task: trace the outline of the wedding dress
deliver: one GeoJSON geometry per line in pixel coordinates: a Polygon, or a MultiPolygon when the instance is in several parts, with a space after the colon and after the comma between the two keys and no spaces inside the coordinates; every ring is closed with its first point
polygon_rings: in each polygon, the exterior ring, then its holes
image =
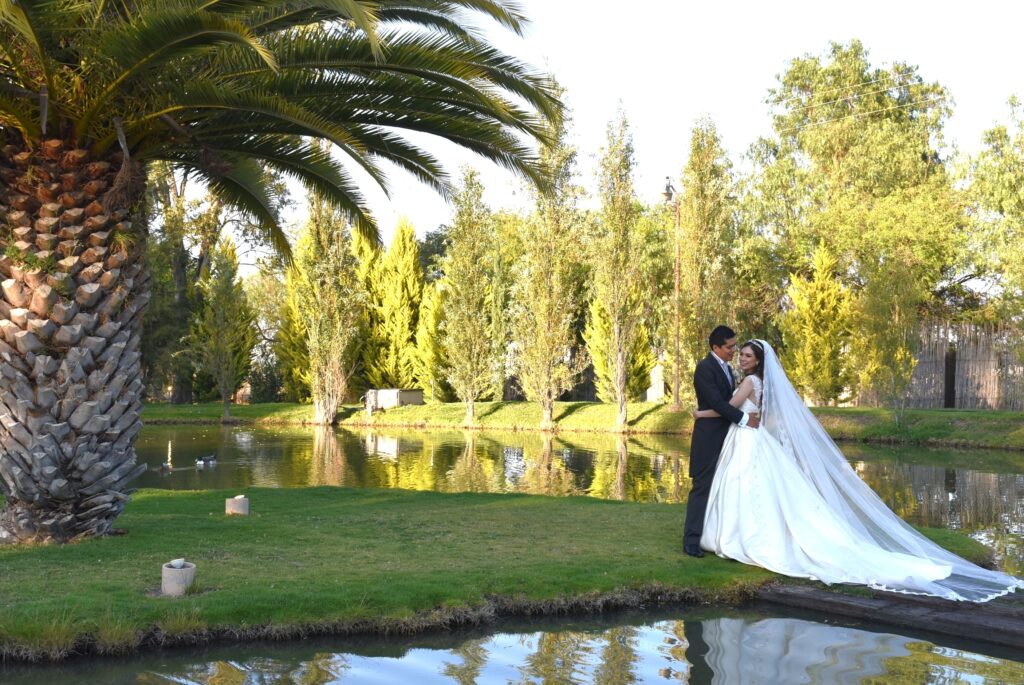
{"type": "Polygon", "coordinates": [[[827,583],[851,583],[889,591],[937,596],[954,600],[987,601],[1024,586],[1024,581],[1004,573],[986,570],[932,543],[892,512],[855,472],[792,387],[770,345],[757,340],[764,350],[764,380],[752,375],[753,399],[745,399],[741,411],[762,413],[760,429],[732,426],[723,446],[710,493],[701,547],[721,556],[765,568],[784,575],[814,579],[827,583]]]}

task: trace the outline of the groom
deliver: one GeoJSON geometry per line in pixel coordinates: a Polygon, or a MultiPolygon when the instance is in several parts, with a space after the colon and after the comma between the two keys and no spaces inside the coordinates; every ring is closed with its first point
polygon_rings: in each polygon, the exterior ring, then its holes
{"type": "Polygon", "coordinates": [[[737,340],[735,332],[727,326],[717,326],[709,336],[710,354],[697,364],[694,375],[694,385],[699,409],[715,409],[721,417],[696,419],[692,434],[689,471],[692,482],[688,500],[683,542],[684,552],[690,556],[703,557],[700,541],[703,530],[708,499],[719,456],[731,423],[756,428],[759,424],[758,416],[745,414],[728,403],[736,386],[729,364],[736,352],[737,340]]]}

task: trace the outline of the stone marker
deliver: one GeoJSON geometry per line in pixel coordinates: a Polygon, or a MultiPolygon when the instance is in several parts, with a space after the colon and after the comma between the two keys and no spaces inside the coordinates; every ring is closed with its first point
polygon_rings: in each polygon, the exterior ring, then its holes
{"type": "Polygon", "coordinates": [[[239,495],[235,497],[226,499],[225,504],[225,515],[236,515],[247,516],[249,513],[249,501],[247,497],[243,495],[239,495]]]}
{"type": "Polygon", "coordinates": [[[193,583],[196,570],[195,564],[187,562],[183,559],[177,559],[162,565],[162,572],[161,595],[172,597],[182,597],[193,583]]]}

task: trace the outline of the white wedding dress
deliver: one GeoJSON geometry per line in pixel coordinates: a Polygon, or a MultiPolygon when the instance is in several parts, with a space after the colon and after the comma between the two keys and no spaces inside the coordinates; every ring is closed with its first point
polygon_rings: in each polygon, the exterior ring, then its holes
{"type": "Polygon", "coordinates": [[[858,476],[793,389],[769,344],[758,340],[765,351],[764,381],[754,376],[754,401],[744,400],[741,411],[762,413],[760,430],[733,425],[723,445],[709,497],[701,548],[740,562],[760,566],[784,575],[814,579],[827,583],[851,583],[897,592],[933,595],[955,600],[986,601],[1024,586],[1024,581],[1000,572],[983,569],[934,544],[896,516],[858,476]]]}

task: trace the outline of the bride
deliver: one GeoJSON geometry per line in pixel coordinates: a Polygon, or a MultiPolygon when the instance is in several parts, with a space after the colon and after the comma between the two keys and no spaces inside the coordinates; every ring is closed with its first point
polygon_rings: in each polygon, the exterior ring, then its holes
{"type": "MultiPolygon", "coordinates": [[[[951,553],[921,535],[885,506],[881,499],[860,479],[796,392],[769,343],[753,339],[742,346],[739,364],[746,376],[729,403],[744,412],[761,414],[761,429],[732,425],[724,443],[710,491],[701,547],[724,557],[765,568],[781,574],[833,583],[851,583],[894,592],[937,596],[953,600],[984,602],[1024,587],[1024,581],[1001,572],[986,570],[951,553]]],[[[713,409],[694,412],[698,418],[719,416],[713,409]]]]}

